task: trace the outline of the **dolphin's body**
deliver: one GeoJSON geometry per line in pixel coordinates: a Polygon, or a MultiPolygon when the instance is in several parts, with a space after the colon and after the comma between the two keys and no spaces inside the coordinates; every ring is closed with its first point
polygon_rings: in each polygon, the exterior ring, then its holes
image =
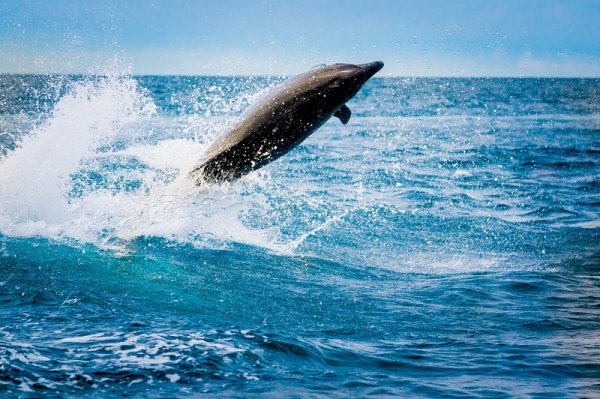
{"type": "Polygon", "coordinates": [[[338,117],[345,125],[348,121],[352,111],[344,104],[355,96],[365,82],[383,67],[383,63],[379,61],[363,65],[339,64],[317,67],[307,72],[288,79],[265,94],[242,114],[238,123],[208,149],[204,158],[190,173],[195,183],[232,181],[275,160],[289,151],[304,140],[333,116],[338,117]]]}

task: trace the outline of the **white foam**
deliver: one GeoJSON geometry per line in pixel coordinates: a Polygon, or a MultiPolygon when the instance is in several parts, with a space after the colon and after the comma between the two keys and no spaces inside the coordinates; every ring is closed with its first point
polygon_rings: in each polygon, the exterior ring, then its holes
{"type": "MultiPolygon", "coordinates": [[[[277,240],[272,229],[253,230],[243,225],[243,216],[259,197],[241,199],[248,185],[265,184],[257,176],[235,184],[201,188],[194,186],[186,176],[215,134],[230,124],[220,116],[213,119],[181,118],[175,121],[156,113],[156,106],[133,78],[121,76],[111,76],[76,83],[70,92],[59,100],[46,122],[27,134],[16,149],[0,160],[0,232],[7,235],[24,237],[39,236],[55,239],[68,238],[109,248],[126,249],[129,241],[141,236],[155,236],[200,245],[222,245],[231,241],[271,248],[277,240]],[[72,193],[78,175],[91,171],[116,181],[127,179],[138,181],[139,187],[131,189],[98,186],[79,176],[77,193],[72,193]],[[167,137],[163,140],[149,139],[155,127],[167,137]],[[139,167],[123,166],[128,160],[137,162],[139,167]],[[116,168],[105,167],[106,162],[114,162],[116,168]],[[165,127],[165,120],[174,124],[165,127]],[[199,132],[191,137],[190,130],[199,132]]],[[[237,108],[241,100],[237,99],[232,106],[237,108]]],[[[217,102],[221,108],[224,102],[217,102]]]]}
{"type": "Polygon", "coordinates": [[[88,81],[74,86],[71,92],[57,103],[49,119],[24,138],[16,151],[9,152],[0,164],[0,197],[3,230],[11,231],[16,225],[26,224],[25,229],[17,228],[15,233],[26,234],[42,233],[44,224],[53,224],[67,222],[71,216],[68,203],[65,197],[70,185],[70,174],[77,170],[81,161],[106,139],[119,134],[125,126],[155,111],[154,104],[146,97],[137,95],[137,86],[134,80],[116,77],[110,77],[95,81],[88,81]]]}
{"type": "Polygon", "coordinates": [[[62,338],[62,339],[56,341],[56,343],[86,343],[106,340],[108,338],[102,333],[98,333],[94,334],[91,334],[83,336],[71,337],[62,338]]]}

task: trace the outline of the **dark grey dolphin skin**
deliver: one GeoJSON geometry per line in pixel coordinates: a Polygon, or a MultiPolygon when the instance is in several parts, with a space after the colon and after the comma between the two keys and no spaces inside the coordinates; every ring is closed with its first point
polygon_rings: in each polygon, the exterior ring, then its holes
{"type": "Polygon", "coordinates": [[[288,79],[265,94],[245,111],[237,124],[210,147],[199,165],[190,172],[190,176],[196,184],[232,181],[277,159],[298,145],[334,115],[345,125],[351,117],[351,110],[344,104],[355,96],[365,82],[383,67],[383,62],[377,61],[371,63],[358,65],[348,64],[337,64],[317,67],[307,72],[288,79]]]}

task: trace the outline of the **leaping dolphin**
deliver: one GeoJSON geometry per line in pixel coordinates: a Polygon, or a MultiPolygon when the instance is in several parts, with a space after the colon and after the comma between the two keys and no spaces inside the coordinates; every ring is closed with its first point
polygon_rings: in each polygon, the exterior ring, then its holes
{"type": "Polygon", "coordinates": [[[241,115],[238,123],[227,133],[221,137],[209,148],[199,164],[190,172],[190,176],[197,185],[207,182],[217,182],[232,181],[277,159],[298,145],[333,116],[338,117],[344,125],[349,121],[352,111],[344,104],[355,96],[362,86],[368,80],[384,66],[383,62],[378,61],[359,65],[347,64],[336,64],[317,67],[283,82],[262,96],[241,115]]]}

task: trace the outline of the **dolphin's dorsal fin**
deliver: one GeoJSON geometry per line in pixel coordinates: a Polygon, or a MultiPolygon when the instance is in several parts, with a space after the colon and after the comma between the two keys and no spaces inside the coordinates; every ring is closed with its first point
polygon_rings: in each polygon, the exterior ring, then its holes
{"type": "Polygon", "coordinates": [[[340,119],[340,120],[344,125],[347,124],[351,116],[351,110],[344,104],[335,112],[333,116],[334,116],[340,119]]]}

